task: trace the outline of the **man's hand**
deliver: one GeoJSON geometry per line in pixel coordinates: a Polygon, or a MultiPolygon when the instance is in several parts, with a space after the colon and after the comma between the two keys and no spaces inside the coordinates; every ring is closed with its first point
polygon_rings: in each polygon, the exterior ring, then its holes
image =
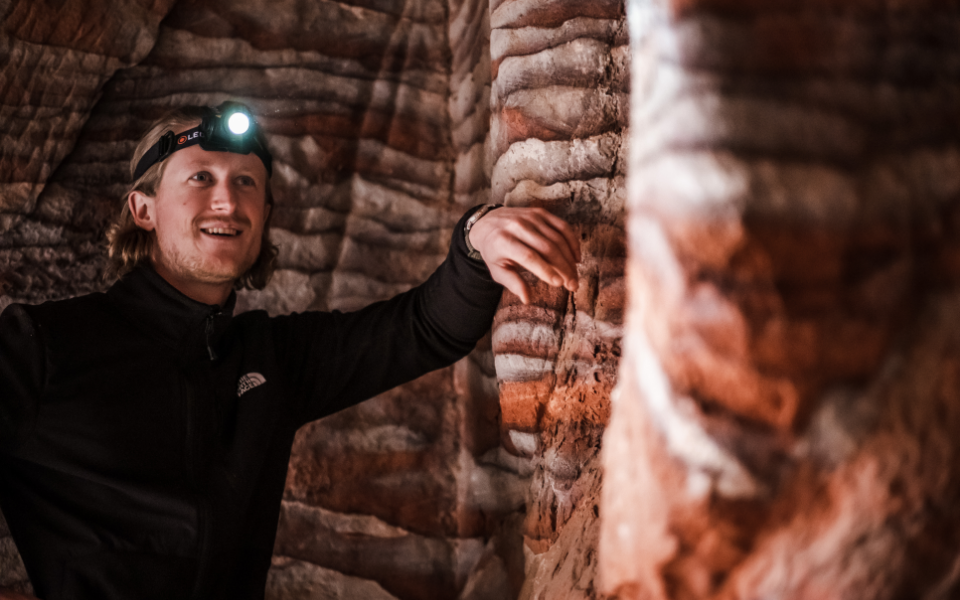
{"type": "Polygon", "coordinates": [[[525,305],[531,300],[529,287],[519,274],[519,269],[526,269],[550,285],[564,287],[573,293],[578,287],[577,264],[581,258],[579,240],[567,222],[541,208],[516,208],[504,207],[489,212],[475,223],[469,233],[471,245],[479,251],[490,271],[492,278],[518,296],[525,305]]]}
{"type": "Polygon", "coordinates": [[[4,588],[0,587],[0,600],[38,600],[36,597],[18,592],[15,591],[8,588],[4,588]]]}

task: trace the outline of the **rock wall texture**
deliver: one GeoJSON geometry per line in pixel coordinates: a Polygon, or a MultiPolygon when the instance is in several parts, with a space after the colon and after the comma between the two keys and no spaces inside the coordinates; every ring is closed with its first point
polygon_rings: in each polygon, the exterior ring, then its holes
{"type": "Polygon", "coordinates": [[[0,235],[0,258],[2,281],[21,298],[33,300],[92,291],[99,286],[95,283],[101,251],[97,245],[98,227],[105,219],[100,206],[80,201],[75,195],[57,194],[57,202],[40,202],[40,196],[66,157],[71,153],[107,82],[117,71],[142,61],[157,41],[159,23],[175,0],[141,1],[128,0],[60,2],[18,2],[0,1],[0,123],[0,235]]]}
{"type": "Polygon", "coordinates": [[[753,598],[953,598],[960,594],[960,479],[957,474],[960,385],[960,192],[960,13],[955,2],[750,2],[630,0],[628,10],[633,52],[628,290],[631,295],[620,381],[604,446],[605,483],[602,506],[601,565],[603,589],[624,599],[753,598]]]}
{"type": "MultiPolygon", "coordinates": [[[[583,286],[575,297],[539,288],[535,304],[527,308],[507,297],[493,332],[466,360],[301,430],[294,446],[267,598],[462,598],[594,598],[600,467],[596,456],[616,368],[623,310],[624,202],[623,166],[627,59],[623,6],[609,1],[583,7],[572,1],[488,3],[484,0],[295,1],[233,0],[42,2],[0,0],[0,217],[0,308],[14,301],[36,302],[104,289],[102,237],[129,180],[127,160],[146,125],[174,105],[240,100],[251,106],[266,130],[274,162],[272,238],[281,248],[278,272],[265,291],[241,293],[237,310],[263,308],[274,314],[307,309],[354,309],[416,285],[444,258],[453,225],[466,208],[487,201],[545,206],[577,224],[584,243],[583,286]]],[[[30,589],[6,526],[0,526],[0,584],[30,589]]]]}
{"type": "Polygon", "coordinates": [[[509,206],[542,206],[574,223],[582,241],[581,288],[574,294],[538,283],[530,306],[506,292],[494,324],[492,340],[500,391],[504,440],[510,452],[531,459],[534,469],[522,526],[527,565],[521,598],[597,598],[596,576],[600,478],[597,454],[609,413],[609,395],[616,378],[624,304],[624,186],[629,58],[624,8],[621,2],[532,1],[516,0],[490,4],[492,90],[490,140],[492,159],[491,200],[509,206]]]}
{"type": "Polygon", "coordinates": [[[32,591],[32,587],[12,537],[11,537],[7,523],[0,514],[0,586],[5,586],[17,591],[26,592],[32,591]]]}

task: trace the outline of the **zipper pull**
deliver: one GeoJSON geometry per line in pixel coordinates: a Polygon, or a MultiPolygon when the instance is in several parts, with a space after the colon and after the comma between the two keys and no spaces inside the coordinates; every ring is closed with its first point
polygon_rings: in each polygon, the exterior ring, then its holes
{"type": "Polygon", "coordinates": [[[208,352],[211,361],[215,361],[218,357],[212,346],[212,339],[214,332],[214,321],[215,314],[211,313],[205,320],[205,331],[206,345],[208,352]]]}

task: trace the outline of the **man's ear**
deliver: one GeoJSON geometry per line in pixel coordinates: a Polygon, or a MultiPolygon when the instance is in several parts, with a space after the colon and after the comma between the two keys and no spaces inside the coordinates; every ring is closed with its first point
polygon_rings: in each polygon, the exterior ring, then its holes
{"type": "Polygon", "coordinates": [[[156,226],[155,198],[147,195],[139,191],[132,191],[128,196],[127,202],[131,214],[137,226],[147,231],[153,231],[156,226]]]}

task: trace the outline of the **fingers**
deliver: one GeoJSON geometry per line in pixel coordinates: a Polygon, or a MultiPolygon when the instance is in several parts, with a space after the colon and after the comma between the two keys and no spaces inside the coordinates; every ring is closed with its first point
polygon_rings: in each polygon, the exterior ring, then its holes
{"type": "Polygon", "coordinates": [[[507,259],[498,266],[510,268],[515,265],[524,268],[546,283],[558,287],[565,287],[574,292],[577,286],[576,272],[574,269],[572,276],[569,271],[573,266],[567,266],[566,273],[558,265],[556,260],[557,256],[553,255],[554,261],[549,260],[535,249],[527,245],[517,238],[506,243],[503,249],[503,256],[507,259]]]}
{"type": "Polygon", "coordinates": [[[544,210],[543,215],[555,231],[559,232],[564,238],[567,243],[567,246],[573,255],[575,263],[579,263],[582,259],[579,240],[572,228],[566,221],[544,210]]]}
{"type": "Polygon", "coordinates": [[[529,287],[520,275],[516,271],[497,266],[491,266],[490,270],[492,278],[520,298],[523,304],[529,304],[530,298],[529,287]]]}
{"type": "MultiPolygon", "coordinates": [[[[499,235],[495,236],[498,241],[494,245],[494,255],[511,260],[526,268],[546,282],[552,285],[565,287],[572,292],[578,288],[577,264],[579,256],[579,244],[573,231],[566,222],[542,209],[535,209],[514,209],[510,212],[503,211],[502,218],[499,222],[499,235]]],[[[491,219],[491,225],[498,222],[491,219]]]]}
{"type": "Polygon", "coordinates": [[[572,292],[578,289],[577,264],[581,256],[579,241],[572,228],[562,219],[540,208],[504,208],[492,212],[477,221],[470,233],[472,245],[480,251],[494,278],[527,302],[529,298],[529,289],[516,272],[519,268],[523,268],[550,285],[564,287],[572,292]]]}
{"type": "Polygon", "coordinates": [[[535,222],[536,232],[528,232],[528,237],[524,241],[538,250],[542,254],[548,254],[554,251],[554,249],[559,250],[566,264],[572,267],[578,262],[577,255],[573,247],[571,247],[563,233],[559,231],[546,222],[535,222]],[[551,242],[552,246],[547,243],[551,242]]]}
{"type": "Polygon", "coordinates": [[[572,291],[576,289],[578,277],[576,266],[578,262],[576,248],[570,246],[567,239],[563,233],[544,222],[535,222],[535,230],[525,230],[518,236],[522,242],[537,252],[541,258],[563,277],[563,285],[572,291]]]}

